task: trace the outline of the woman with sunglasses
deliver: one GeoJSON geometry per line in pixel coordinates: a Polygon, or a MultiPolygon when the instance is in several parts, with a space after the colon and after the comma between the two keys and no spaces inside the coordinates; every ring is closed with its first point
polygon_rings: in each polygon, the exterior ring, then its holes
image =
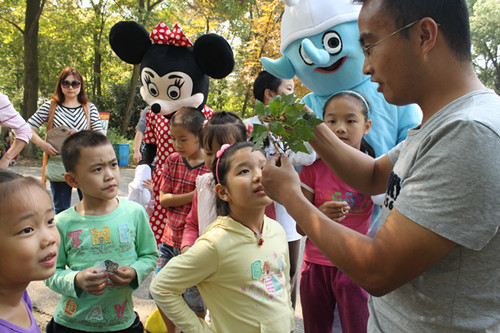
{"type": "Polygon", "coordinates": [[[50,101],[45,102],[30,118],[27,122],[32,128],[33,136],[31,141],[38,145],[49,158],[45,171],[45,176],[50,182],[56,214],[70,207],[72,187],[66,184],[64,177],[65,170],[58,150],[37,135],[36,130],[46,122],[49,128],[57,128],[63,126],[69,127],[65,134],[70,135],[78,131],[89,129],[93,130],[102,131],[102,126],[98,111],[94,104],[90,103],[85,92],[83,78],[80,72],[76,69],[72,67],[66,67],[59,74],[55,91],[50,101]]]}

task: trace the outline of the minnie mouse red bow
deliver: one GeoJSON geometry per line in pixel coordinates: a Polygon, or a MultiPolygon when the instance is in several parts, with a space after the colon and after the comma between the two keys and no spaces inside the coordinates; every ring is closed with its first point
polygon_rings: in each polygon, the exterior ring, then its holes
{"type": "Polygon", "coordinates": [[[170,30],[168,26],[161,20],[156,27],[152,31],[150,35],[150,39],[153,43],[167,45],[171,45],[188,47],[192,47],[193,45],[191,42],[184,34],[181,27],[177,24],[170,30]]]}

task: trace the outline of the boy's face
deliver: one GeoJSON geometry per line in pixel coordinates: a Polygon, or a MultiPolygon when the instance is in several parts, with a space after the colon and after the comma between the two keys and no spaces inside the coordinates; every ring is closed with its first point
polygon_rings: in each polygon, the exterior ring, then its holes
{"type": "Polygon", "coordinates": [[[2,256],[0,263],[0,273],[3,286],[15,284],[26,284],[33,280],[42,280],[48,278],[55,272],[60,239],[58,231],[54,222],[54,211],[50,197],[44,190],[37,186],[30,186],[15,193],[3,204],[7,205],[0,216],[0,249],[2,256]]]}
{"type": "Polygon", "coordinates": [[[111,200],[116,198],[120,182],[120,172],[115,153],[111,143],[94,147],[86,147],[80,150],[79,159],[74,171],[68,172],[66,179],[70,185],[80,189],[85,199],[111,200]]]}
{"type": "Polygon", "coordinates": [[[188,158],[195,154],[199,152],[201,148],[200,149],[199,137],[193,133],[189,131],[186,127],[182,126],[172,126],[170,129],[171,136],[173,143],[174,148],[183,158],[188,158]]]}

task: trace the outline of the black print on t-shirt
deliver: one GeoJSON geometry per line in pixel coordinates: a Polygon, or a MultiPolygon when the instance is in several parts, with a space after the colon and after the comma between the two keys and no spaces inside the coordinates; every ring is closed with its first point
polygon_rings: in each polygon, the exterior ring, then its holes
{"type": "Polygon", "coordinates": [[[391,171],[391,172],[388,183],[386,197],[385,196],[384,206],[388,208],[390,210],[392,210],[395,202],[400,192],[401,188],[401,179],[398,175],[393,172],[395,171],[391,171]]]}

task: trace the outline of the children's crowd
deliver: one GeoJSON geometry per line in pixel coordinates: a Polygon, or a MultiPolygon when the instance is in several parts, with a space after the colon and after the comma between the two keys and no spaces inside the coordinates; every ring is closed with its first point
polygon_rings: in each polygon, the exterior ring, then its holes
{"type": "MultiPolygon", "coordinates": [[[[144,332],[143,324],[133,308],[132,293],[152,271],[154,275],[150,290],[168,332],[198,332],[216,330],[220,332],[290,332],[294,330],[295,287],[298,255],[291,255],[290,236],[303,232],[290,218],[278,213],[277,204],[267,196],[261,183],[262,171],[270,152],[254,151],[249,139],[251,121],[243,122],[234,112],[216,111],[209,119],[196,108],[184,107],[175,113],[170,122],[170,134],[175,152],[170,154],[161,168],[159,203],[166,208],[161,241],[158,245],[149,221],[153,211],[149,203],[141,203],[117,198],[120,174],[116,156],[110,141],[100,131],[80,130],[68,136],[60,149],[65,183],[81,192],[81,201],[57,214],[44,186],[34,179],[5,171],[1,172],[0,194],[11,202],[8,218],[1,217],[2,236],[10,240],[0,244],[20,251],[24,261],[16,256],[1,266],[3,272],[11,271],[4,280],[2,289],[9,292],[12,307],[7,315],[0,319],[0,326],[25,332],[38,330],[30,311],[30,301],[25,289],[31,280],[42,280],[61,297],[53,316],[46,328],[46,332],[144,332]],[[12,246],[10,242],[26,242],[29,246],[12,246]],[[16,196],[24,197],[28,191],[30,200],[19,200],[16,196]],[[285,220],[285,228],[274,219],[285,220]],[[8,269],[9,264],[20,268],[8,269]]],[[[317,332],[332,325],[336,303],[344,331],[358,332],[366,330],[367,310],[367,294],[339,271],[335,269],[308,240],[304,257],[301,294],[306,331],[317,332]]],[[[326,182],[325,176],[313,178],[325,166],[319,159],[299,173],[304,180],[304,192],[318,206],[330,206],[332,219],[364,233],[368,231],[373,204],[370,198],[344,185],[330,172],[332,180],[326,182]]],[[[325,121],[333,132],[357,149],[367,149],[363,137],[370,128],[369,107],[365,99],[357,93],[347,91],[331,98],[325,106],[325,121]]],[[[280,92],[293,93],[293,80],[280,80],[263,71],[254,88],[265,92],[264,104],[280,92]]],[[[142,185],[153,193],[153,184],[150,179],[142,185]]]]}

